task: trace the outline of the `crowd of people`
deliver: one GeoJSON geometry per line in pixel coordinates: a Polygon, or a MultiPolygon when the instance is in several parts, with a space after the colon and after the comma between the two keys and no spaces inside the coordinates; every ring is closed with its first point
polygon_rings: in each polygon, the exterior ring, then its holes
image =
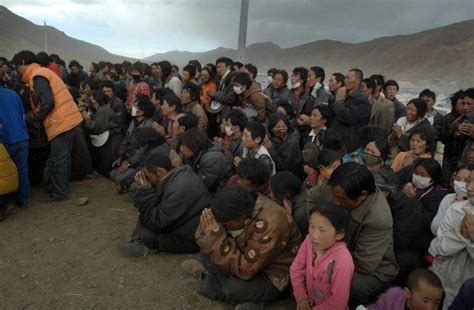
{"type": "Polygon", "coordinates": [[[120,254],[127,257],[153,255],[160,252],[199,253],[199,259],[184,260],[181,268],[199,281],[199,293],[208,298],[235,304],[237,309],[260,309],[267,303],[283,298],[294,298],[298,309],[473,309],[474,299],[474,105],[474,88],[459,90],[450,95],[452,110],[445,116],[435,108],[437,95],[428,88],[404,105],[397,98],[399,83],[380,74],[366,75],[358,68],[329,75],[319,66],[294,68],[290,73],[280,68],[267,71],[269,86],[259,84],[257,67],[223,57],[205,65],[194,59],[181,69],[167,61],[148,64],[142,62],[114,64],[107,62],[92,63],[87,73],[76,59],[67,64],[57,55],[20,50],[11,61],[0,57],[0,219],[4,220],[14,207],[26,208],[30,205],[31,185],[41,185],[50,194],[40,202],[53,203],[70,199],[70,180],[96,177],[99,173],[114,182],[117,194],[130,195],[137,210],[137,220],[129,241],[119,247],[120,254]]]}

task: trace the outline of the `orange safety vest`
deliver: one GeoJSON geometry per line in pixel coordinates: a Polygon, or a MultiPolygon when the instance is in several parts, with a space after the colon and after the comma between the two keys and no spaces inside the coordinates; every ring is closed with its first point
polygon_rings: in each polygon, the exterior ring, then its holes
{"type": "MultiPolygon", "coordinates": [[[[49,82],[50,88],[51,88],[54,100],[54,108],[46,117],[43,121],[44,127],[49,141],[53,140],[57,136],[74,128],[80,124],[83,120],[78,108],[64,82],[51,70],[47,68],[41,67],[38,64],[34,63],[29,65],[22,79],[24,82],[29,84],[30,92],[33,96],[34,93],[33,84],[34,77],[39,76],[46,78],[49,82]]],[[[39,111],[39,107],[34,105],[31,99],[31,104],[33,112],[39,111]]]]}

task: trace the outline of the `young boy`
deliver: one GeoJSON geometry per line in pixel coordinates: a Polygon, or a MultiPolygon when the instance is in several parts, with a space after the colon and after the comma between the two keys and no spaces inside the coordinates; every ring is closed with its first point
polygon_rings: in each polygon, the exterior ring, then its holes
{"type": "Polygon", "coordinates": [[[243,112],[237,109],[232,109],[229,113],[223,120],[221,124],[221,131],[226,136],[223,138],[215,137],[214,142],[220,145],[223,149],[225,154],[234,157],[242,155],[243,147],[242,138],[243,132],[247,123],[247,118],[243,112]]]}
{"type": "Polygon", "coordinates": [[[276,172],[275,164],[271,156],[266,148],[262,144],[266,136],[266,132],[265,128],[262,124],[255,122],[249,122],[244,129],[242,138],[243,146],[242,156],[234,157],[234,163],[237,167],[243,158],[256,158],[262,161],[266,165],[267,165],[271,172],[272,177],[276,172]]]}
{"type": "Polygon", "coordinates": [[[411,310],[440,309],[441,304],[444,294],[444,290],[440,279],[436,274],[429,270],[418,268],[411,272],[408,278],[406,285],[403,289],[400,287],[394,287],[390,289],[385,293],[381,295],[376,303],[368,306],[368,310],[400,310],[409,309],[411,310]]]}

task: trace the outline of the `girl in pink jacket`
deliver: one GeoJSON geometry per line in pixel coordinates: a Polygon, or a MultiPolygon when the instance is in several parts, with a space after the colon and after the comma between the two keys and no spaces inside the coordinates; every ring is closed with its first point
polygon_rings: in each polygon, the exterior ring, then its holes
{"type": "Polygon", "coordinates": [[[309,233],[302,244],[293,263],[290,268],[290,274],[293,291],[297,304],[297,310],[310,309],[348,309],[348,304],[351,280],[354,269],[353,260],[344,240],[350,235],[350,216],[344,208],[329,204],[322,204],[310,211],[309,228],[309,233]]]}

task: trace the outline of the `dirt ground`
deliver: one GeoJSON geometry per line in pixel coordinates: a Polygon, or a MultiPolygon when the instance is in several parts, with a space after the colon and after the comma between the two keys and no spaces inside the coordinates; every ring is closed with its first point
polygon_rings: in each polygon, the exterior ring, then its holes
{"type": "MultiPolygon", "coordinates": [[[[116,246],[128,240],[137,218],[137,211],[126,197],[115,194],[113,183],[100,176],[96,179],[72,182],[72,196],[69,201],[53,204],[42,204],[37,201],[45,196],[40,188],[34,188],[31,208],[19,209],[0,224],[0,309],[209,309],[233,309],[233,306],[208,300],[197,293],[198,283],[180,269],[181,262],[196,255],[180,255],[164,253],[142,258],[123,258],[119,254],[116,246]],[[89,197],[89,203],[83,207],[76,204],[79,197],[89,197]]],[[[289,301],[281,301],[269,305],[268,309],[291,309],[296,307],[289,301]]]]}

